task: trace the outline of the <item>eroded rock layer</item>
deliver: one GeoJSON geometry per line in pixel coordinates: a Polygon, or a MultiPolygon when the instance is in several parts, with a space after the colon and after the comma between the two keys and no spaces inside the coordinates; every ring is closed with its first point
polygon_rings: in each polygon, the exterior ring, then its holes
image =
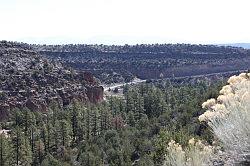
{"type": "Polygon", "coordinates": [[[6,118],[10,109],[17,107],[26,107],[34,111],[39,111],[46,112],[50,103],[54,101],[58,102],[61,106],[65,106],[69,104],[74,100],[77,100],[83,102],[91,102],[95,103],[103,101],[103,89],[98,83],[91,73],[81,72],[68,68],[57,62],[52,62],[38,55],[39,54],[26,44],[22,44],[10,42],[2,41],[0,43],[0,120],[6,118]]]}

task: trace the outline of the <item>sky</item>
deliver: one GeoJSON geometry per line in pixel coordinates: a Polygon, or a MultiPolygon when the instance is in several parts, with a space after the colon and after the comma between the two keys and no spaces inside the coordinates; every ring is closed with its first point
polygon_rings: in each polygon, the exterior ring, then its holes
{"type": "Polygon", "coordinates": [[[64,44],[75,43],[98,44],[141,44],[164,43],[183,43],[206,44],[235,43],[250,43],[250,1],[248,0],[0,0],[0,40],[20,41],[29,43],[50,44],[64,44]]]}

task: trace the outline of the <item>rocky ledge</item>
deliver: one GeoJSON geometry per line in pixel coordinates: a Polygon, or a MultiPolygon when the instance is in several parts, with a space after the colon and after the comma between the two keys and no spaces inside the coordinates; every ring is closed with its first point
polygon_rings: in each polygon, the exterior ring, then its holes
{"type": "Polygon", "coordinates": [[[8,115],[9,110],[18,107],[26,107],[33,111],[47,112],[49,104],[55,101],[62,107],[66,106],[74,100],[85,102],[97,103],[103,101],[103,87],[99,86],[98,82],[90,72],[80,72],[64,66],[57,62],[52,62],[42,57],[35,51],[27,45],[18,43],[2,41],[0,43],[0,120],[5,119],[8,115]]]}

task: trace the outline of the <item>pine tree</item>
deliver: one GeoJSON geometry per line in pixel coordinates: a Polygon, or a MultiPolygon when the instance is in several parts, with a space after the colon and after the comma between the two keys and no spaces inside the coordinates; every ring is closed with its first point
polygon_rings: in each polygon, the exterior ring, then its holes
{"type": "Polygon", "coordinates": [[[11,147],[9,140],[6,136],[7,135],[1,134],[0,135],[0,166],[6,166],[10,165],[10,161],[11,161],[10,157],[11,147]]]}
{"type": "Polygon", "coordinates": [[[36,122],[35,116],[33,112],[27,108],[24,108],[21,110],[22,114],[22,125],[24,128],[24,132],[26,137],[28,137],[29,133],[30,135],[29,131],[30,127],[34,127],[34,126],[36,122]]]}
{"type": "Polygon", "coordinates": [[[100,129],[101,133],[103,133],[107,130],[110,129],[111,124],[110,126],[111,118],[111,114],[107,107],[104,106],[100,108],[100,129]]]}
{"type": "Polygon", "coordinates": [[[130,90],[125,94],[126,106],[126,110],[127,114],[129,111],[133,111],[134,113],[135,108],[135,104],[134,106],[135,102],[133,98],[134,95],[132,91],[130,90]]]}
{"type": "Polygon", "coordinates": [[[84,107],[80,107],[79,114],[79,118],[77,130],[77,138],[76,143],[78,144],[85,139],[86,133],[86,127],[85,123],[86,119],[86,108],[84,107]]]}
{"type": "Polygon", "coordinates": [[[78,134],[79,136],[78,132],[79,124],[78,120],[79,118],[79,105],[75,102],[74,102],[71,115],[71,121],[72,129],[73,137],[73,141],[76,141],[77,139],[78,134]]]}
{"type": "Polygon", "coordinates": [[[129,125],[133,127],[134,127],[136,123],[135,119],[134,114],[131,110],[128,114],[128,120],[127,120],[129,125]]]}
{"type": "Polygon", "coordinates": [[[39,139],[40,140],[35,141],[34,146],[34,154],[33,152],[34,157],[33,161],[33,165],[40,165],[42,162],[44,158],[45,152],[45,147],[43,141],[39,139]]]}
{"type": "Polygon", "coordinates": [[[145,111],[144,108],[144,101],[143,99],[137,91],[135,94],[135,100],[134,98],[135,104],[135,118],[137,122],[141,117],[142,113],[143,115],[145,111]]]}
{"type": "Polygon", "coordinates": [[[99,133],[99,113],[97,109],[93,109],[95,110],[92,110],[92,118],[93,116],[92,121],[91,127],[92,125],[91,129],[92,127],[92,132],[91,132],[94,139],[99,133]]]}
{"type": "Polygon", "coordinates": [[[57,142],[57,149],[59,146],[63,146],[68,147],[70,144],[72,131],[71,127],[67,121],[65,120],[59,120],[61,121],[56,121],[56,125],[57,139],[58,139],[57,142]]]}
{"type": "Polygon", "coordinates": [[[31,165],[32,161],[32,153],[30,147],[29,141],[28,140],[22,132],[19,127],[15,127],[17,128],[13,129],[11,137],[12,138],[13,150],[11,154],[13,159],[14,159],[14,163],[12,164],[21,165],[27,165],[27,166],[31,165]]]}
{"type": "Polygon", "coordinates": [[[91,112],[90,108],[87,108],[85,122],[85,126],[86,132],[85,133],[85,137],[87,141],[90,140],[91,136],[91,129],[92,131],[91,126],[91,122],[92,118],[91,120],[92,116],[91,118],[91,112]]]}
{"type": "Polygon", "coordinates": [[[42,161],[41,166],[61,166],[61,163],[50,154],[47,154],[44,160],[42,161]]]}

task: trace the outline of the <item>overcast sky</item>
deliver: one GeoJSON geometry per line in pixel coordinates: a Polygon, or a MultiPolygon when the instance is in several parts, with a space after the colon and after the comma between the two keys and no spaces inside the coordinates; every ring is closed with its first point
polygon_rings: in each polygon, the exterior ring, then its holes
{"type": "Polygon", "coordinates": [[[31,43],[45,43],[49,44],[78,43],[118,44],[157,43],[227,43],[250,42],[250,0],[0,0],[0,40],[8,40],[21,41],[31,43]]]}

